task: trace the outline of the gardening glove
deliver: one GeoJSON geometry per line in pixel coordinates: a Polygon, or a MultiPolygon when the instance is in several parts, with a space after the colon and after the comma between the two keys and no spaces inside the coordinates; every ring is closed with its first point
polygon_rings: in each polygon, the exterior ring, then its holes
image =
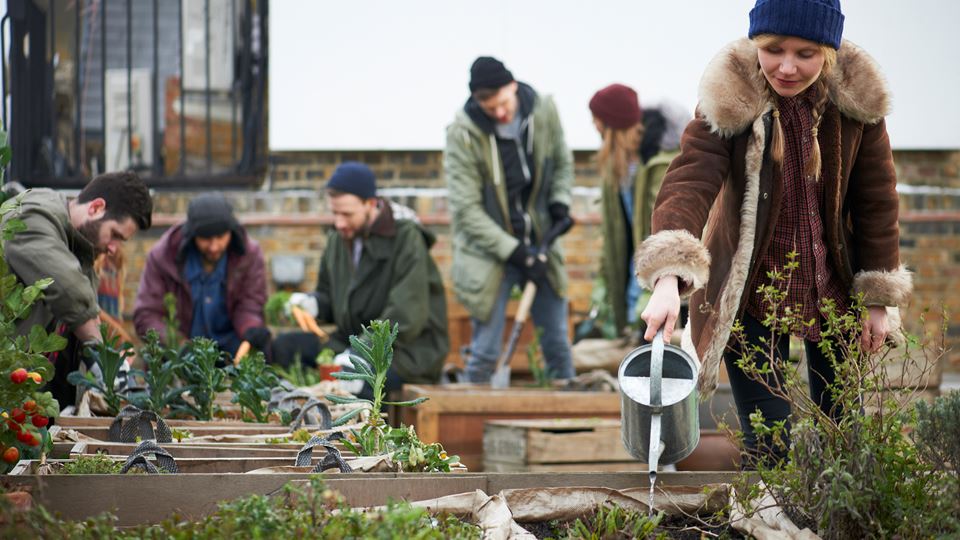
{"type": "Polygon", "coordinates": [[[572,228],[575,223],[569,212],[569,206],[563,203],[556,202],[549,205],[548,210],[551,217],[552,226],[562,222],[564,224],[559,227],[558,236],[565,234],[572,228]]]}
{"type": "Polygon", "coordinates": [[[289,317],[291,314],[291,308],[294,306],[301,308],[308,314],[315,319],[319,313],[319,308],[317,300],[315,296],[309,293],[303,293],[297,292],[291,294],[289,299],[285,307],[285,312],[289,317]]]}
{"type": "Polygon", "coordinates": [[[242,340],[249,342],[252,347],[262,352],[266,352],[270,344],[272,336],[269,330],[265,327],[254,327],[247,329],[243,336],[242,340]]]}
{"type": "Polygon", "coordinates": [[[538,253],[522,243],[511,253],[507,261],[521,270],[526,280],[532,281],[539,287],[544,286],[547,282],[547,260],[545,255],[538,253]]]}
{"type": "Polygon", "coordinates": [[[103,373],[98,363],[94,361],[92,356],[87,353],[87,349],[93,349],[99,345],[96,341],[90,341],[88,342],[84,342],[81,346],[81,352],[80,354],[81,360],[85,367],[87,372],[93,375],[93,376],[98,383],[103,383],[103,373]]]}
{"type": "MultiPolygon", "coordinates": [[[[348,348],[334,357],[334,364],[341,367],[345,371],[355,371],[353,364],[351,361],[351,349],[348,348]]],[[[363,387],[365,381],[359,380],[337,380],[340,388],[349,393],[355,395],[359,394],[363,387]]]]}

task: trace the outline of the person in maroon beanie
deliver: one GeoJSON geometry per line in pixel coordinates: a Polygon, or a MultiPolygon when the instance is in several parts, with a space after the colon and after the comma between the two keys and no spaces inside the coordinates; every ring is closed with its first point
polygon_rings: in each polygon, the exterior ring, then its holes
{"type": "Polygon", "coordinates": [[[597,155],[597,164],[602,176],[602,229],[604,242],[601,263],[601,275],[617,333],[628,333],[635,330],[638,324],[638,314],[644,303],[639,285],[634,277],[632,252],[650,233],[650,219],[659,187],[668,166],[677,153],[679,135],[690,116],[680,108],[665,103],[648,109],[641,109],[637,92],[624,84],[611,84],[596,92],[589,102],[589,107],[602,142],[597,155]]]}
{"type": "Polygon", "coordinates": [[[786,268],[789,253],[796,253],[797,266],[786,286],[786,300],[782,305],[812,324],[792,332],[805,342],[811,397],[828,416],[838,417],[829,388],[836,376],[826,353],[837,339],[823,335],[824,311],[831,302],[841,314],[852,305],[851,296],[863,295],[861,350],[876,352],[899,323],[887,318],[887,308],[907,304],[913,280],[900,261],[896,175],[884,118],[889,109],[890,94],[878,66],[864,50],[841,38],[844,19],[838,0],[758,0],[750,15],[749,36],[725,47],[708,66],[701,80],[698,113],[683,135],[680,153],[665,175],[652,218],[652,232],[636,252],[636,271],[642,286],[654,292],[641,317],[647,322],[647,340],[661,328],[668,340],[677,321],[681,297],[689,297],[690,313],[681,342],[701,363],[699,386],[704,395],[716,388],[721,359],[725,362],[747,447],[758,457],[784,458],[766,439],[758,443],[749,415],[759,410],[768,424],[789,419],[790,405],[771,391],[782,379],[779,374],[790,340],[762,324],[767,307],[758,289],[771,283],[768,273],[786,268]],[[740,320],[748,347],[775,342],[774,374],[765,382],[753,380],[736,364],[745,351],[730,339],[732,326],[740,320]]]}

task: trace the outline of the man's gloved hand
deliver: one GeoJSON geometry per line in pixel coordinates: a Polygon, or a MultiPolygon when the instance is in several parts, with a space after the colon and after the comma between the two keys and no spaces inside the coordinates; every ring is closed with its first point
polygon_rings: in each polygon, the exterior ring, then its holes
{"type": "Polygon", "coordinates": [[[548,210],[551,217],[552,225],[563,222],[564,224],[560,229],[558,235],[562,235],[567,233],[572,228],[575,223],[569,212],[569,206],[563,203],[556,202],[549,205],[548,210]]]}
{"type": "Polygon", "coordinates": [[[292,293],[285,307],[285,312],[288,316],[291,315],[291,308],[294,306],[298,307],[302,309],[313,318],[317,317],[319,313],[319,307],[316,297],[311,294],[296,292],[297,293],[292,293]]]}
{"type": "Polygon", "coordinates": [[[96,381],[102,384],[103,382],[103,374],[99,365],[88,352],[88,350],[94,350],[100,344],[95,341],[86,341],[81,344],[80,357],[88,373],[92,374],[96,381]]]}
{"type": "Polygon", "coordinates": [[[522,243],[510,254],[508,262],[519,268],[523,273],[527,280],[532,281],[540,287],[547,282],[547,267],[545,255],[536,256],[536,252],[522,243]]]}
{"type": "Polygon", "coordinates": [[[243,336],[242,340],[249,342],[252,347],[262,352],[266,352],[270,344],[272,336],[270,331],[265,327],[253,327],[246,330],[243,336]]]}

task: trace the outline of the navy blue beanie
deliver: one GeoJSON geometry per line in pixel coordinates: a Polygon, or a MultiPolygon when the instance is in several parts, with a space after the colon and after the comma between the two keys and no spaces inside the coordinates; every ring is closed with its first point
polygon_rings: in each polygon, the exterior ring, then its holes
{"type": "Polygon", "coordinates": [[[844,17],[841,11],[839,0],[757,0],[755,7],[749,12],[750,24],[748,38],[763,34],[772,34],[798,37],[839,49],[842,36],[844,17]]]}
{"type": "Polygon", "coordinates": [[[363,164],[358,162],[343,162],[335,171],[326,185],[326,189],[346,193],[352,194],[364,200],[376,197],[376,184],[374,174],[370,168],[363,164]]]}

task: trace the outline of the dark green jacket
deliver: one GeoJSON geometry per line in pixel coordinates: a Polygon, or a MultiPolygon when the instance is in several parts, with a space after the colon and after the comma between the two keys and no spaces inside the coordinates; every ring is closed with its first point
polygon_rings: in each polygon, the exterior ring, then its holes
{"type": "Polygon", "coordinates": [[[350,335],[362,335],[362,327],[377,319],[384,319],[400,325],[394,349],[393,366],[407,383],[437,383],[449,346],[447,331],[446,302],[441,276],[428,250],[436,238],[410,219],[395,219],[390,204],[382,200],[380,214],[364,240],[359,264],[355,270],[352,261],[352,242],[344,241],[334,230],[329,236],[321,262],[316,292],[319,308],[318,320],[335,323],[338,329],[331,337],[331,346],[339,352],[348,347],[350,335]]]}
{"type": "Polygon", "coordinates": [[[35,304],[29,316],[17,323],[17,334],[27,334],[35,323],[53,332],[55,322],[62,322],[71,330],[100,314],[96,294],[99,281],[93,268],[95,256],[94,247],[70,222],[66,197],[50,189],[33,189],[23,193],[21,211],[8,214],[6,219],[14,218],[24,222],[26,229],[4,243],[4,258],[12,272],[27,286],[43,278],[53,278],[53,284],[45,290],[43,300],[35,304]]]}
{"type": "MultiPolygon", "coordinates": [[[[474,318],[484,321],[489,319],[503,276],[505,262],[519,244],[510,226],[505,175],[494,134],[485,131],[461,108],[447,131],[447,140],[444,155],[444,171],[449,193],[453,231],[453,258],[451,270],[454,291],[458,299],[474,318]]],[[[551,203],[570,205],[573,179],[573,158],[566,144],[555,104],[550,97],[536,96],[531,115],[534,175],[531,193],[526,209],[538,238],[552,225],[548,209],[551,203]]],[[[560,243],[555,241],[549,250],[548,279],[558,295],[565,295],[567,280],[560,243]]]]}
{"type": "MultiPolygon", "coordinates": [[[[627,262],[633,254],[629,252],[627,221],[624,216],[619,191],[619,180],[614,178],[612,169],[608,169],[604,175],[602,187],[602,229],[604,242],[601,263],[601,273],[605,282],[608,300],[612,306],[617,332],[622,331],[628,324],[626,297],[627,280],[636,278],[627,274],[627,262]]],[[[650,233],[652,211],[664,176],[677,151],[658,153],[646,163],[638,168],[633,181],[633,211],[632,244],[636,249],[650,233]]]]}

